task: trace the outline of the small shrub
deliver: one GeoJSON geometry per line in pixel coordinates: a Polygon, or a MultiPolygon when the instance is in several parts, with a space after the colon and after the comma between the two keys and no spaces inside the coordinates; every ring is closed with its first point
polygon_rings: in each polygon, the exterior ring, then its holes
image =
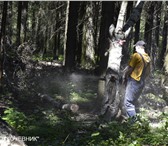
{"type": "Polygon", "coordinates": [[[28,123],[28,121],[24,113],[20,112],[13,108],[7,108],[9,109],[5,110],[4,115],[2,118],[4,120],[10,125],[14,128],[18,130],[18,131],[23,130],[25,129],[28,123]]]}

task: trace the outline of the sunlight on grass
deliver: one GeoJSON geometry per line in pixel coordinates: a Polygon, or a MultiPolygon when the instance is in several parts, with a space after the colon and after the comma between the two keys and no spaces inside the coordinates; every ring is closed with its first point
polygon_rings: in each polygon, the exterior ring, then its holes
{"type": "Polygon", "coordinates": [[[90,100],[86,98],[81,97],[78,93],[73,92],[73,93],[70,94],[70,101],[73,102],[89,102],[90,100]]]}
{"type": "Polygon", "coordinates": [[[150,93],[146,95],[148,96],[147,97],[152,100],[156,102],[163,102],[165,101],[161,98],[151,93],[150,93]]]}
{"type": "Polygon", "coordinates": [[[57,94],[55,94],[53,95],[55,99],[60,100],[64,100],[66,98],[62,96],[57,94]]]}
{"type": "Polygon", "coordinates": [[[47,110],[49,111],[45,111],[41,112],[45,115],[45,119],[49,122],[47,123],[50,123],[50,125],[54,125],[60,122],[60,118],[51,110],[47,110]]]}

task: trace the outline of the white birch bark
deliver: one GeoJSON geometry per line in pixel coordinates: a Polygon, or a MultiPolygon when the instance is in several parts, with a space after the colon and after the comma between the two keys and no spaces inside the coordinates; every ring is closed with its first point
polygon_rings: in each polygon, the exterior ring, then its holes
{"type": "MultiPolygon", "coordinates": [[[[104,114],[104,120],[105,118],[108,122],[109,121],[113,118],[117,118],[117,116],[121,110],[119,110],[123,108],[119,106],[119,105],[121,101],[119,94],[120,86],[119,84],[120,68],[122,56],[122,46],[126,38],[129,34],[133,24],[134,23],[131,23],[132,25],[127,25],[125,29],[125,31],[123,31],[123,27],[124,27],[126,13],[128,2],[129,1],[123,1],[121,5],[121,6],[116,27],[112,24],[109,28],[109,36],[110,34],[109,43],[109,49],[105,54],[105,55],[109,54],[108,58],[108,62],[106,74],[105,83],[105,90],[103,102],[103,106],[101,110],[101,114],[104,114]],[[115,90],[111,92],[115,92],[115,96],[114,93],[109,93],[109,84],[111,84],[112,84],[112,82],[110,83],[111,79],[113,79],[114,77],[115,79],[111,88],[115,88],[115,90]]],[[[136,16],[136,21],[139,15],[141,11],[139,11],[139,9],[136,12],[136,14],[132,15],[131,22],[134,22],[134,17],[132,16],[136,16]]],[[[138,7],[140,2],[140,1],[138,1],[137,4],[138,7]]]]}
{"type": "Polygon", "coordinates": [[[128,2],[129,1],[123,1],[121,5],[121,6],[118,18],[116,27],[116,31],[118,31],[118,30],[123,28],[125,20],[126,13],[128,2]]]}
{"type": "MultiPolygon", "coordinates": [[[[121,5],[121,6],[118,18],[117,24],[115,30],[113,27],[114,33],[109,30],[110,35],[114,34],[113,35],[112,37],[111,35],[112,40],[110,40],[110,46],[109,53],[108,64],[107,68],[110,68],[116,72],[119,73],[120,69],[120,65],[122,56],[122,46],[119,41],[121,40],[116,40],[116,37],[119,38],[115,35],[119,35],[117,33],[121,32],[122,29],[124,25],[126,12],[128,3],[128,1],[123,1],[121,5]]],[[[111,25],[110,27],[112,28],[111,25]]],[[[125,35],[124,33],[123,35],[125,35]]]]}
{"type": "Polygon", "coordinates": [[[66,20],[65,29],[64,42],[64,58],[63,65],[65,65],[66,53],[66,47],[67,37],[68,23],[69,9],[70,1],[68,0],[67,3],[66,16],[66,20]]]}

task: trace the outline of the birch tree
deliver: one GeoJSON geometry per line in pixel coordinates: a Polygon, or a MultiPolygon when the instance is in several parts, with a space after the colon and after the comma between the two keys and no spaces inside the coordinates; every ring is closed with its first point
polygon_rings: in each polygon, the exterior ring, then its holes
{"type": "Polygon", "coordinates": [[[104,117],[106,121],[109,121],[117,116],[120,108],[119,106],[120,102],[119,90],[120,70],[121,61],[122,57],[122,47],[125,41],[125,40],[129,34],[131,29],[135,23],[139,20],[143,4],[143,2],[139,1],[137,3],[134,9],[127,22],[125,23],[126,12],[128,3],[128,1],[123,1],[121,5],[121,6],[116,27],[112,24],[110,25],[109,30],[110,37],[109,40],[110,45],[108,51],[104,54],[107,55],[108,55],[108,62],[106,74],[105,79],[105,90],[103,104],[102,111],[101,109],[102,114],[106,114],[105,115],[104,117]],[[110,85],[110,89],[112,93],[110,96],[108,92],[107,94],[110,85]],[[111,82],[112,83],[111,86],[109,83],[111,82]]]}

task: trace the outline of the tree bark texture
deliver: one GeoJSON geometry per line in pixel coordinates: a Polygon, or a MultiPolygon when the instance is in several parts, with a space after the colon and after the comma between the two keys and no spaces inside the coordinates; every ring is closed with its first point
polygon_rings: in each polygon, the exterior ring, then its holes
{"type": "Polygon", "coordinates": [[[146,47],[146,53],[147,51],[150,55],[151,48],[152,36],[153,20],[153,15],[154,9],[153,2],[148,2],[149,5],[148,5],[146,9],[147,11],[146,19],[145,28],[145,33],[144,37],[146,44],[147,42],[146,47]]]}
{"type": "Polygon", "coordinates": [[[27,26],[28,12],[28,1],[24,1],[23,3],[23,7],[22,12],[23,16],[22,20],[23,32],[24,36],[23,41],[24,43],[27,39],[27,33],[26,35],[27,30],[27,26]]]}
{"type": "Polygon", "coordinates": [[[83,36],[84,32],[83,34],[84,21],[84,17],[86,12],[86,2],[84,1],[85,2],[81,2],[80,5],[81,6],[79,10],[79,19],[78,32],[78,36],[77,51],[77,64],[81,64],[82,49],[83,36]]]}
{"type": "Polygon", "coordinates": [[[109,121],[110,121],[116,117],[119,111],[120,98],[119,95],[119,84],[120,66],[122,55],[122,46],[120,41],[122,41],[125,39],[125,35],[122,31],[125,19],[127,6],[128,2],[124,1],[123,1],[121,5],[121,6],[116,27],[112,24],[109,28],[109,35],[110,33],[109,44],[110,44],[109,49],[105,55],[108,53],[108,63],[106,72],[105,85],[105,93],[103,102],[103,106],[101,112],[103,115],[104,113],[104,120],[109,121]]]}
{"type": "Polygon", "coordinates": [[[85,64],[87,68],[92,68],[90,67],[94,66],[95,62],[95,52],[94,47],[95,49],[94,42],[94,25],[93,21],[94,17],[93,8],[93,2],[88,2],[86,8],[86,12],[85,19],[86,21],[84,25],[84,29],[83,44],[83,49],[84,55],[83,59],[84,63],[85,64]]]}
{"type": "Polygon", "coordinates": [[[78,18],[78,14],[79,6],[80,2],[78,2],[70,1],[69,7],[68,24],[67,33],[66,48],[65,63],[65,67],[68,69],[73,69],[71,68],[75,67],[76,63],[75,61],[77,44],[77,30],[78,18]]]}
{"type": "Polygon", "coordinates": [[[125,25],[124,24],[126,15],[126,11],[128,2],[127,1],[123,1],[121,5],[121,6],[116,27],[112,24],[110,25],[109,30],[109,35],[110,35],[109,39],[109,43],[110,45],[108,51],[104,54],[107,55],[108,53],[108,63],[106,72],[105,85],[105,90],[104,95],[103,106],[101,112],[103,115],[104,113],[104,118],[108,121],[112,120],[113,119],[117,116],[119,111],[121,111],[120,108],[120,101],[121,101],[119,93],[120,87],[119,88],[120,76],[120,69],[122,54],[122,46],[125,40],[129,34],[132,27],[135,23],[139,20],[141,11],[142,9],[143,3],[140,2],[137,6],[133,11],[130,17],[125,25]]]}
{"type": "MultiPolygon", "coordinates": [[[[165,14],[164,19],[163,34],[163,38],[162,45],[161,56],[162,58],[165,54],[166,52],[166,56],[164,62],[164,67],[166,70],[167,73],[168,71],[168,48],[165,47],[167,47],[168,35],[168,1],[166,1],[165,4],[165,14]]],[[[162,64],[162,59],[161,61],[161,66],[162,64]]]]}
{"type": "Polygon", "coordinates": [[[1,26],[0,41],[1,41],[0,44],[0,87],[1,85],[1,81],[3,77],[3,65],[4,55],[4,51],[5,47],[4,49],[6,41],[5,33],[6,31],[6,25],[7,11],[8,3],[6,0],[3,5],[3,9],[2,18],[1,26]]]}
{"type": "Polygon", "coordinates": [[[19,46],[21,42],[20,38],[21,39],[20,35],[21,33],[21,23],[22,9],[22,3],[20,0],[18,3],[18,10],[17,23],[17,36],[15,37],[17,37],[16,41],[16,45],[19,46]]]}
{"type": "Polygon", "coordinates": [[[137,3],[136,6],[133,11],[126,23],[123,28],[124,33],[125,32],[131,27],[139,20],[141,13],[143,7],[144,1],[140,1],[140,3],[137,3]]]}
{"type": "Polygon", "coordinates": [[[157,56],[159,49],[159,35],[160,31],[159,28],[160,24],[161,10],[160,12],[162,2],[158,1],[160,2],[154,2],[154,6],[153,19],[153,25],[152,36],[152,40],[151,53],[153,54],[153,58],[151,59],[153,59],[152,64],[153,62],[152,67],[153,65],[153,70],[155,70],[157,65],[157,61],[158,55],[157,56]]]}
{"type": "Polygon", "coordinates": [[[115,7],[115,2],[111,2],[107,1],[109,2],[105,1],[107,2],[102,2],[102,9],[101,16],[102,14],[100,29],[100,33],[98,49],[99,55],[98,53],[99,61],[98,59],[99,65],[98,74],[103,75],[101,74],[105,74],[105,71],[107,67],[107,57],[104,56],[105,51],[107,50],[109,46],[108,46],[109,44],[107,43],[109,43],[107,38],[109,37],[109,30],[108,32],[109,27],[112,23],[115,24],[114,19],[111,18],[115,18],[115,12],[114,10],[116,9],[111,9],[115,7]]]}

